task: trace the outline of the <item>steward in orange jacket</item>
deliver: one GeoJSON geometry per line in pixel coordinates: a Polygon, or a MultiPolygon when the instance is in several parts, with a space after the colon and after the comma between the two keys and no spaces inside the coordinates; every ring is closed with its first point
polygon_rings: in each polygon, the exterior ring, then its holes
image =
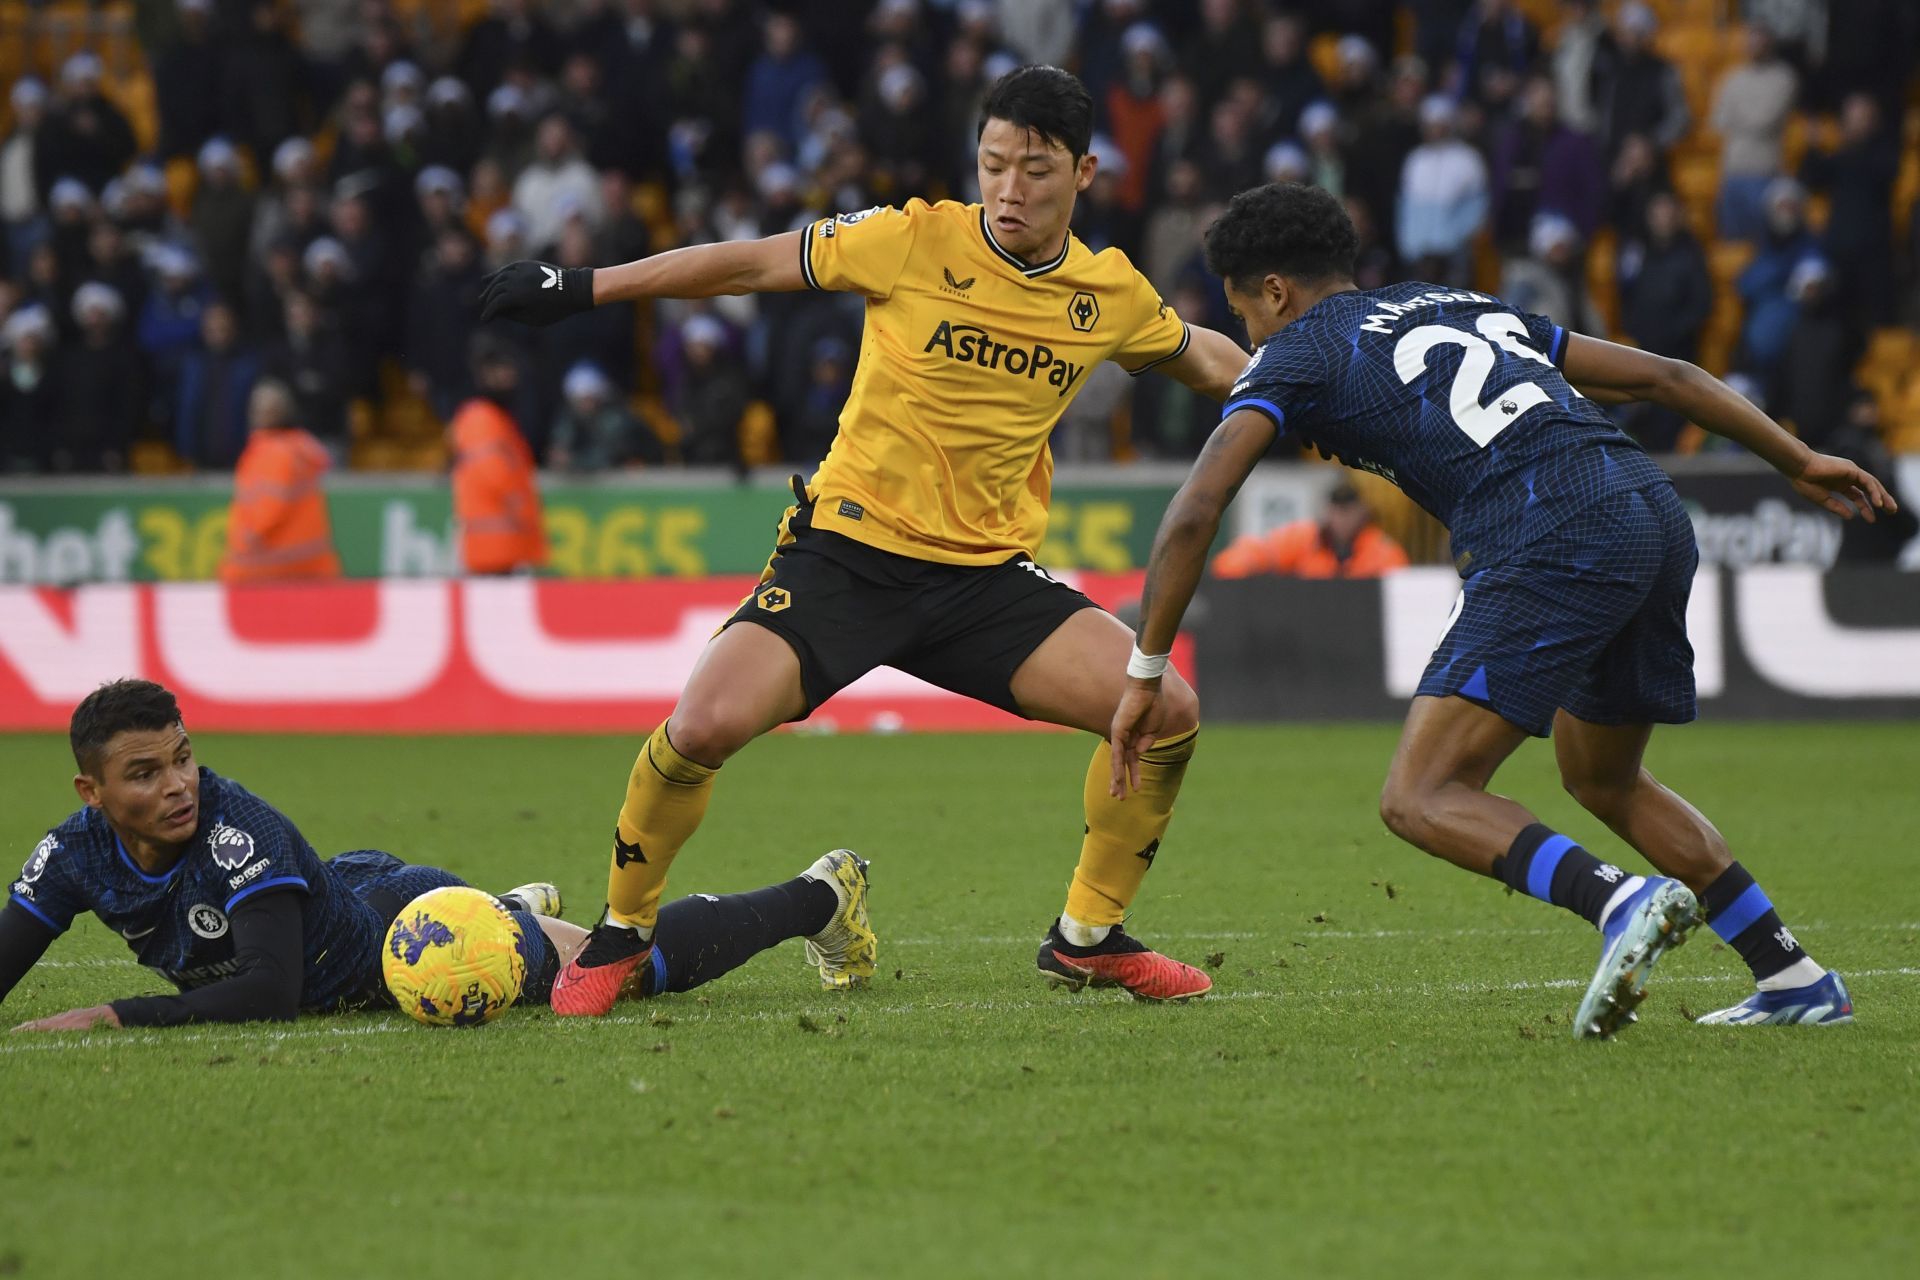
{"type": "Polygon", "coordinates": [[[452,477],[454,516],[459,527],[461,564],[468,574],[502,574],[543,566],[548,554],[533,455],[512,418],[493,400],[477,396],[460,406],[448,428],[454,454],[452,477]]]}
{"type": "Polygon", "coordinates": [[[1214,559],[1211,572],[1218,578],[1242,578],[1265,574],[1312,578],[1374,578],[1406,566],[1409,558],[1401,547],[1372,522],[1372,513],[1354,489],[1343,482],[1330,493],[1320,519],[1298,520],[1261,534],[1244,536],[1235,540],[1214,559]]]}
{"type": "Polygon", "coordinates": [[[320,479],[332,464],[328,451],[311,433],[290,423],[295,404],[288,389],[278,381],[264,380],[255,385],[249,400],[249,439],[236,465],[234,494],[229,510],[227,550],[218,570],[221,581],[233,583],[340,577],[342,569],[332,541],[329,514],[320,479]]]}

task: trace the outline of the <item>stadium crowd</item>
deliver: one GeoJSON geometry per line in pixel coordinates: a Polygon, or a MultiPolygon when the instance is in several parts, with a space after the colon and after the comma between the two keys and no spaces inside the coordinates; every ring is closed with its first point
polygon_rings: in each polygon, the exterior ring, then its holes
{"type": "MultiPolygon", "coordinates": [[[[1507,0],[878,0],[588,0],[451,5],[350,0],[145,0],[133,7],[155,111],[142,129],[97,55],[85,49],[10,81],[0,143],[0,468],[25,472],[120,471],[145,446],[194,469],[229,469],[246,444],[249,392],[266,375],[292,388],[296,418],[345,462],[372,463],[355,445],[391,423],[420,422],[437,458],[439,425],[478,390],[505,407],[545,465],[568,469],[818,459],[831,438],[857,353],[862,305],[846,295],[786,295],[599,309],[545,330],[478,326],[473,303],[484,272],[514,258],[607,265],[683,243],[776,233],[826,213],[911,198],[972,197],[975,108],[987,83],[1025,61],[1073,67],[1096,98],[1098,173],[1074,224],[1090,248],[1123,248],[1187,318],[1237,333],[1198,257],[1199,236],[1227,195],[1267,179],[1307,180],[1344,197],[1362,233],[1361,286],[1412,278],[1476,284],[1574,326],[1723,367],[1821,447],[1878,421],[1880,400],[1853,384],[1871,330],[1913,318],[1920,224],[1896,196],[1920,20],[1904,0],[1734,0],[1523,3],[1507,0]],[[1752,245],[1737,274],[1738,340],[1702,357],[1717,292],[1702,228],[1673,182],[1676,150],[1717,138],[1716,242],[1752,245]],[[1745,21],[1743,58],[1717,72],[1704,120],[1659,38],[1675,7],[1745,21]],[[1782,142],[1796,111],[1832,117],[1831,134],[1791,166],[1782,142]],[[1589,288],[1599,254],[1618,294],[1603,311],[1589,288]]],[[[1054,442],[1065,459],[1193,455],[1218,410],[1164,379],[1129,380],[1110,365],[1075,401],[1054,442]]],[[[1683,423],[1635,410],[1628,425],[1656,450],[1683,443],[1683,423]]]]}

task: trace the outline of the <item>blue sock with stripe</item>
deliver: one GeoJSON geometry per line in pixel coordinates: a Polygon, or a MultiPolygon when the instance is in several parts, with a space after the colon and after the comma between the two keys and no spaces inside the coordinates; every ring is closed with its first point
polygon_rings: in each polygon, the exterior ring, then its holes
{"type": "Polygon", "coordinates": [[[1809,957],[1792,933],[1784,924],[1766,894],[1738,861],[1733,863],[1699,895],[1709,925],[1720,938],[1739,953],[1760,984],[1809,957]]]}
{"type": "Polygon", "coordinates": [[[1505,855],[1494,859],[1492,874],[1513,889],[1574,912],[1599,928],[1611,903],[1635,878],[1616,866],[1600,861],[1567,836],[1555,832],[1543,824],[1535,823],[1522,830],[1505,855]]]}

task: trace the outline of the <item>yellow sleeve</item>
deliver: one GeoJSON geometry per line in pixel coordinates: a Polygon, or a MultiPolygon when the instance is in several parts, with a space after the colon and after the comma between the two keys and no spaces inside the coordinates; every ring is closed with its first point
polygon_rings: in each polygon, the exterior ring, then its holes
{"type": "Polygon", "coordinates": [[[1187,350],[1190,339],[1188,327],[1164,301],[1146,278],[1135,271],[1129,309],[1127,336],[1111,358],[1135,377],[1177,357],[1187,350]]]}
{"type": "Polygon", "coordinates": [[[809,226],[802,240],[802,267],[808,286],[819,290],[853,292],[880,299],[888,297],[903,271],[917,232],[916,201],[903,209],[884,206],[825,218],[809,226]]]}

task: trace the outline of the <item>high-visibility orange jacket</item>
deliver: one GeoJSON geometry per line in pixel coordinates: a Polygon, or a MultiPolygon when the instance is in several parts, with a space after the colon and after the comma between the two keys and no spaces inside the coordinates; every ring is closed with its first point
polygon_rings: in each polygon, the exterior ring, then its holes
{"type": "Polygon", "coordinates": [[[303,578],[336,578],[342,569],[333,544],[328,509],[320,481],[332,462],[326,448],[306,430],[294,426],[253,430],[236,465],[234,494],[229,510],[227,549],[218,573],[224,582],[251,582],[303,578]]]}
{"type": "Polygon", "coordinates": [[[451,424],[454,458],[452,477],[454,515],[459,526],[462,567],[470,574],[499,574],[544,564],[548,555],[533,455],[511,417],[492,401],[475,397],[458,408],[451,424]]]}
{"type": "Polygon", "coordinates": [[[1363,527],[1344,557],[1325,534],[1318,521],[1304,518],[1261,534],[1238,537],[1213,560],[1212,571],[1217,578],[1241,578],[1266,574],[1313,578],[1372,578],[1406,566],[1409,561],[1403,549],[1388,535],[1372,524],[1363,527]]]}

